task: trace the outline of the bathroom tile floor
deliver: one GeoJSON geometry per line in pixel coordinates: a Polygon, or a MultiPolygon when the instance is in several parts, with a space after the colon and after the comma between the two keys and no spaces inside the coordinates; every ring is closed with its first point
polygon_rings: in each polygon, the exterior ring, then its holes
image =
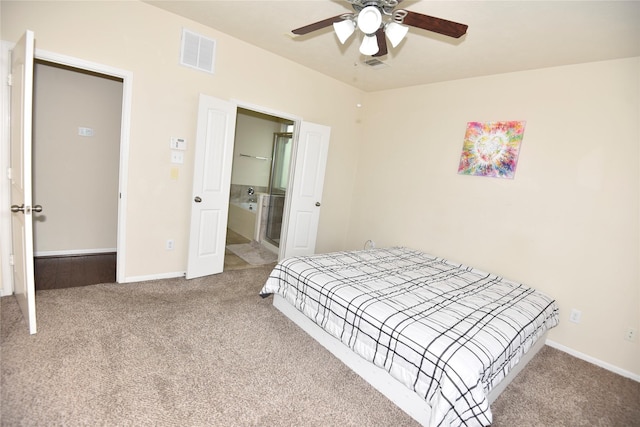
{"type": "MultiPolygon", "coordinates": [[[[232,252],[228,249],[225,248],[224,271],[231,270],[245,269],[254,267],[232,252]]],[[[231,230],[227,228],[226,245],[233,244],[249,243],[250,240],[231,230]]]]}

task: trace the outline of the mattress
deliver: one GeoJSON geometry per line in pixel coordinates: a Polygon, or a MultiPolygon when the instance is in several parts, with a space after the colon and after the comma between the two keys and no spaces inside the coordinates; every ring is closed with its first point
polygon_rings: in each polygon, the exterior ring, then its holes
{"type": "Polygon", "coordinates": [[[430,424],[440,426],[486,426],[492,423],[488,394],[543,334],[559,323],[558,308],[554,300],[530,287],[477,269],[407,248],[395,247],[349,252],[340,252],[290,258],[282,261],[275,266],[261,291],[261,295],[278,294],[315,323],[366,360],[383,369],[427,402],[431,409],[430,424]]]}

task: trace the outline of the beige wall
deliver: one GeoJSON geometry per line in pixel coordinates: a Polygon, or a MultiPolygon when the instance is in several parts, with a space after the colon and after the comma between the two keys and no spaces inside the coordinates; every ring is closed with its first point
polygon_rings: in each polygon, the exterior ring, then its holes
{"type": "Polygon", "coordinates": [[[116,248],[117,227],[120,127],[122,108],[122,82],[43,64],[36,64],[34,82],[33,188],[33,200],[44,207],[43,213],[34,215],[34,249],[36,254],[49,253],[90,252],[116,248]],[[93,129],[95,135],[90,137],[77,135],[79,126],[93,129]]]}
{"type": "Polygon", "coordinates": [[[561,324],[549,335],[554,342],[640,375],[640,344],[622,339],[628,326],[640,330],[639,221],[640,165],[639,102],[640,58],[632,58],[441,83],[369,94],[364,101],[365,132],[361,150],[348,237],[348,248],[361,248],[367,239],[373,239],[379,246],[407,245],[530,284],[556,298],[561,310],[561,324]],[[515,180],[457,175],[457,169],[466,127],[468,121],[495,121],[500,120],[527,120],[515,180]],[[569,323],[569,311],[574,308],[583,311],[581,324],[569,323]]]}
{"type": "Polygon", "coordinates": [[[186,270],[192,173],[198,100],[199,93],[249,104],[301,117],[305,120],[331,126],[332,132],[317,248],[321,252],[343,248],[346,234],[348,209],[353,181],[359,135],[357,103],[362,100],[360,91],[294,63],[195,23],[140,2],[23,2],[1,1],[1,39],[14,43],[27,28],[35,32],[36,48],[133,72],[133,90],[128,177],[126,259],[125,274],[127,278],[171,274],[186,270]],[[218,40],[214,75],[178,65],[181,32],[183,27],[218,40]],[[172,136],[187,138],[188,145],[184,164],[178,167],[178,179],[172,179],[169,142],[172,136]],[[169,238],[175,239],[175,250],[165,251],[165,241],[169,238]]]}

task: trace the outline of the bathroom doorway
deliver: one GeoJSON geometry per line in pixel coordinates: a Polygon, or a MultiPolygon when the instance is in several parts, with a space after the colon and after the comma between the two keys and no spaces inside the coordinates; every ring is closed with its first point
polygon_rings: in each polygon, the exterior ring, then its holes
{"type": "Polygon", "coordinates": [[[224,270],[248,268],[277,262],[284,210],[285,199],[292,153],[294,123],[292,120],[238,107],[237,113],[229,205],[224,270]]]}
{"type": "MultiPolygon", "coordinates": [[[[239,136],[242,126],[238,126],[238,104],[200,94],[198,110],[198,126],[194,172],[188,260],[185,276],[189,279],[224,272],[225,249],[229,249],[224,236],[231,221],[232,197],[238,197],[237,204],[246,204],[248,212],[262,210],[262,203],[251,199],[256,193],[252,185],[232,180],[233,172],[241,169],[236,167],[239,160],[265,161],[272,151],[273,143],[267,156],[240,151],[239,136]],[[218,186],[207,186],[211,176],[215,177],[218,186]],[[213,152],[224,155],[205,155],[213,152]]],[[[270,251],[259,241],[251,241],[256,250],[270,252],[274,266],[278,259],[315,254],[325,173],[331,130],[329,126],[304,121],[300,118],[258,109],[247,105],[255,114],[270,117],[290,117],[276,121],[294,134],[289,179],[287,187],[278,254],[270,251]]],[[[262,220],[262,216],[256,212],[255,218],[262,220]]],[[[255,228],[252,237],[257,234],[255,228]]]]}

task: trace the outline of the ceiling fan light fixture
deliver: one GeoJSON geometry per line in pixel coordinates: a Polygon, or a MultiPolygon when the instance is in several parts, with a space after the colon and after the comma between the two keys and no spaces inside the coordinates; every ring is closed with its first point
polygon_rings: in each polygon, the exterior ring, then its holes
{"type": "Polygon", "coordinates": [[[455,38],[459,38],[467,33],[467,25],[402,9],[394,10],[402,0],[345,0],[352,5],[354,13],[345,13],[318,21],[290,31],[296,35],[304,35],[333,25],[335,33],[341,43],[345,44],[354,32],[356,27],[363,33],[363,39],[359,49],[361,54],[376,57],[388,55],[388,44],[397,47],[407,35],[409,27],[414,27],[446,36],[455,38]]]}
{"type": "Polygon", "coordinates": [[[369,35],[374,34],[380,27],[382,23],[382,16],[380,10],[375,6],[367,6],[360,11],[358,15],[357,22],[358,27],[364,34],[369,35]]]}
{"type": "Polygon", "coordinates": [[[385,33],[387,38],[391,44],[394,48],[403,40],[407,33],[409,29],[407,26],[403,25],[393,22],[389,22],[385,28],[385,33]]]}
{"type": "Polygon", "coordinates": [[[379,49],[377,38],[375,35],[369,36],[365,35],[362,43],[359,50],[361,54],[366,55],[373,55],[377,53],[379,49]]]}
{"type": "Polygon", "coordinates": [[[353,20],[349,19],[346,19],[339,22],[333,23],[334,30],[338,38],[343,45],[349,37],[354,33],[355,29],[355,24],[353,20]]]}

